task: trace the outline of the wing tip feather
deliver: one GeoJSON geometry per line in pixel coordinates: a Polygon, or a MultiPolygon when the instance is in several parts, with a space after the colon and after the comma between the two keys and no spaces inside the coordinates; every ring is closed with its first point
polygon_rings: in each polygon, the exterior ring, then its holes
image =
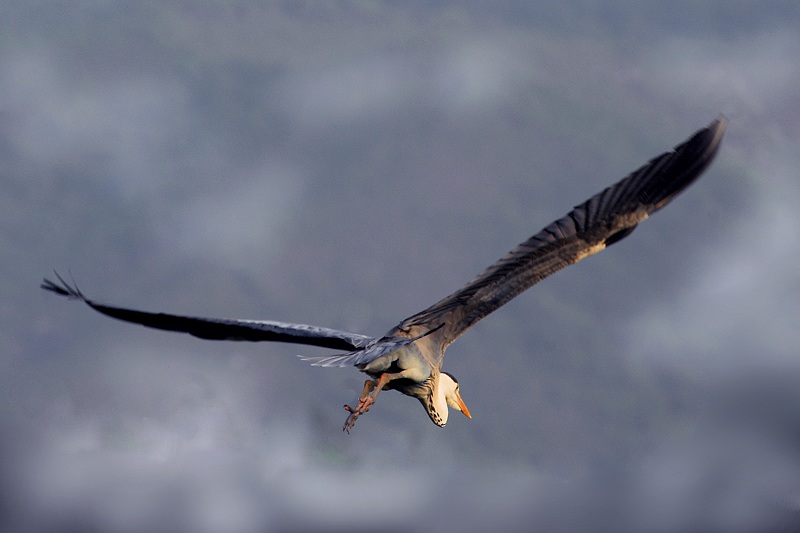
{"type": "Polygon", "coordinates": [[[59,282],[55,282],[47,278],[43,278],[40,288],[71,299],[78,300],[87,301],[86,297],[82,293],[73,279],[72,284],[68,283],[56,270],[52,271],[59,282]]]}
{"type": "Polygon", "coordinates": [[[706,137],[704,151],[709,163],[710,163],[720,146],[728,125],[728,119],[724,114],[720,113],[715,120],[711,122],[708,126],[699,132],[695,137],[702,135],[706,137]]]}
{"type": "Polygon", "coordinates": [[[675,179],[666,183],[662,182],[654,188],[645,189],[641,199],[644,204],[650,203],[652,207],[647,211],[651,214],[661,209],[698,179],[712,164],[718,153],[727,128],[728,120],[721,112],[717,118],[704,128],[698,131],[683,143],[675,147],[671,154],[679,169],[675,179]]]}

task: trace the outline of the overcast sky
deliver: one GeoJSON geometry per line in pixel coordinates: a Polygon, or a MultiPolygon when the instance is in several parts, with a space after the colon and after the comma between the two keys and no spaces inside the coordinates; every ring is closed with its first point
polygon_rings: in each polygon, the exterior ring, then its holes
{"type": "Polygon", "coordinates": [[[389,530],[575,529],[749,531],[797,527],[800,517],[800,358],[798,346],[800,230],[800,150],[800,11],[794,2],[569,3],[508,2],[499,5],[347,2],[224,3],[8,2],[0,8],[0,235],[4,251],[0,314],[2,387],[0,504],[15,531],[190,531],[371,530],[377,522],[389,530]],[[478,325],[448,350],[444,368],[457,376],[473,419],[452,415],[445,430],[433,426],[416,400],[387,392],[346,436],[342,405],[356,400],[364,381],[355,370],[311,368],[293,356],[325,352],[297,346],[206,342],[114,321],[36,288],[53,268],[72,275],[87,296],[119,305],[191,315],[295,321],[377,335],[457,288],[508,250],[590,196],[714,120],[722,112],[730,121],[718,159],[701,180],[621,243],[539,284],[478,325]]]}

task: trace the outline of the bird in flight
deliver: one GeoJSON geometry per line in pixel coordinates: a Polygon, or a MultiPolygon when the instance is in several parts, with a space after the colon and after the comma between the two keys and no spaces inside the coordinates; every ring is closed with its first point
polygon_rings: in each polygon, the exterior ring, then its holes
{"type": "Polygon", "coordinates": [[[69,284],[56,272],[56,281],[43,279],[42,288],[69,298],[82,301],[98,312],[117,319],[158,329],[188,333],[201,339],[239,341],[273,341],[316,346],[346,352],[316,357],[300,357],[314,365],[324,367],[354,367],[369,377],[355,406],[344,405],[348,413],[343,429],[349,433],[359,416],[369,411],[381,390],[395,390],[418,399],[434,424],[443,428],[448,420],[448,406],[471,418],[470,412],[462,399],[457,379],[441,369],[446,348],[477,322],[531,286],[559,270],[607,247],[630,235],[637,225],[664,206],[699,177],[715,157],[726,128],[726,119],[721,116],[673,149],[656,157],[620,181],[595,195],[512,250],[460,289],[424,310],[404,320],[380,338],[321,327],[272,321],[203,318],[141,311],[102,304],[88,298],[74,284],[69,284]]]}

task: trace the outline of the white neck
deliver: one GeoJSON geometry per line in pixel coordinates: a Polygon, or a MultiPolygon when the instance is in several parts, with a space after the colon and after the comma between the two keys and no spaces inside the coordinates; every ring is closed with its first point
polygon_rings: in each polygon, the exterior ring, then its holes
{"type": "Polygon", "coordinates": [[[437,381],[432,400],[433,413],[432,416],[436,424],[443,427],[447,422],[449,413],[447,397],[455,392],[456,383],[447,374],[441,373],[437,377],[437,381]]]}

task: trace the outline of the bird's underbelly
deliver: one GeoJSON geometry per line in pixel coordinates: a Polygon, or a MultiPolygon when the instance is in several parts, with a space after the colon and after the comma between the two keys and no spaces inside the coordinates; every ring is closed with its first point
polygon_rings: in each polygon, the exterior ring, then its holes
{"type": "Polygon", "coordinates": [[[376,379],[383,374],[388,373],[397,376],[387,388],[399,389],[414,384],[422,384],[431,377],[432,371],[431,365],[415,345],[411,344],[376,359],[358,369],[376,379]]]}

